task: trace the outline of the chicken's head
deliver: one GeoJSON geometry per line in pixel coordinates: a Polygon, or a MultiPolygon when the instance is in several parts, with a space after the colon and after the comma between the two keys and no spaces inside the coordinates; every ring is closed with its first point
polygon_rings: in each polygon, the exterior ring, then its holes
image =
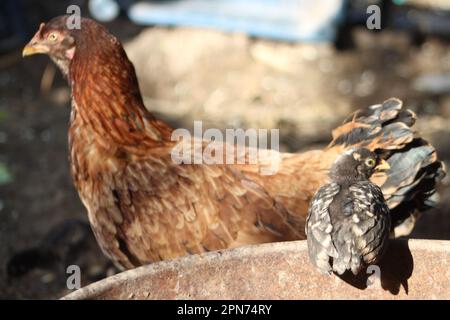
{"type": "Polygon", "coordinates": [[[74,56],[76,45],[76,30],[70,29],[67,25],[67,16],[62,16],[54,19],[47,23],[41,23],[39,29],[27,45],[23,48],[23,57],[36,54],[47,54],[61,69],[63,73],[67,75],[70,63],[74,56]]]}

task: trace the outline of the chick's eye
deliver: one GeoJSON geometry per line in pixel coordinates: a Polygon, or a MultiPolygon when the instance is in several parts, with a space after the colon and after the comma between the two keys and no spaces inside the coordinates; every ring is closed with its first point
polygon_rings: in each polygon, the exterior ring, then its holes
{"type": "Polygon", "coordinates": [[[53,42],[57,40],[57,35],[54,33],[50,33],[48,37],[48,41],[49,40],[53,42]]]}
{"type": "Polygon", "coordinates": [[[371,158],[367,159],[365,162],[366,166],[370,167],[374,167],[375,165],[375,160],[371,158]]]}

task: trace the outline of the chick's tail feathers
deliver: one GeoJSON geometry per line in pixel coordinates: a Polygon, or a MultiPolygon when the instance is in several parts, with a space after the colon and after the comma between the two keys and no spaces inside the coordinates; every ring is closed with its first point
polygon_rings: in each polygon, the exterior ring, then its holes
{"type": "Polygon", "coordinates": [[[332,131],[333,139],[327,149],[344,151],[356,147],[365,147],[380,154],[389,163],[390,167],[388,171],[375,173],[370,179],[381,187],[386,201],[391,211],[392,219],[392,227],[395,237],[407,235],[411,232],[419,213],[435,205],[437,201],[436,186],[445,175],[445,169],[443,163],[439,161],[434,147],[419,135],[413,128],[416,118],[415,114],[411,111],[403,108],[401,100],[395,98],[391,98],[380,104],[357,111],[339,127],[332,131]]]}

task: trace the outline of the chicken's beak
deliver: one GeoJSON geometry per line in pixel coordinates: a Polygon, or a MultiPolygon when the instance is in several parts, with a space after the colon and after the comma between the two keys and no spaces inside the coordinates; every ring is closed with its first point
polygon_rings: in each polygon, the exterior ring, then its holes
{"type": "Polygon", "coordinates": [[[22,56],[24,57],[37,54],[44,54],[49,53],[50,50],[48,46],[42,43],[41,32],[41,31],[45,24],[41,22],[39,29],[30,41],[24,48],[22,52],[22,56]]]}
{"type": "Polygon", "coordinates": [[[384,160],[381,160],[379,165],[376,167],[376,171],[386,171],[390,169],[390,166],[388,162],[384,160]]]}
{"type": "Polygon", "coordinates": [[[44,54],[49,52],[49,48],[47,46],[39,44],[40,43],[33,43],[33,41],[30,41],[24,48],[22,52],[22,56],[24,57],[36,54],[44,54]]]}

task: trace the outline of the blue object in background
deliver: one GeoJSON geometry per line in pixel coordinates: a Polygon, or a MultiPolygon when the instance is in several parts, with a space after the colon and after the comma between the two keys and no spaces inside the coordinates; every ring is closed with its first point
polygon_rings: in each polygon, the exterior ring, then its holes
{"type": "Polygon", "coordinates": [[[231,32],[241,32],[253,36],[293,42],[316,41],[324,42],[333,41],[337,32],[337,27],[342,15],[345,0],[181,0],[177,1],[139,1],[131,5],[127,10],[129,18],[135,23],[143,25],[187,26],[211,28],[231,32]]]}

